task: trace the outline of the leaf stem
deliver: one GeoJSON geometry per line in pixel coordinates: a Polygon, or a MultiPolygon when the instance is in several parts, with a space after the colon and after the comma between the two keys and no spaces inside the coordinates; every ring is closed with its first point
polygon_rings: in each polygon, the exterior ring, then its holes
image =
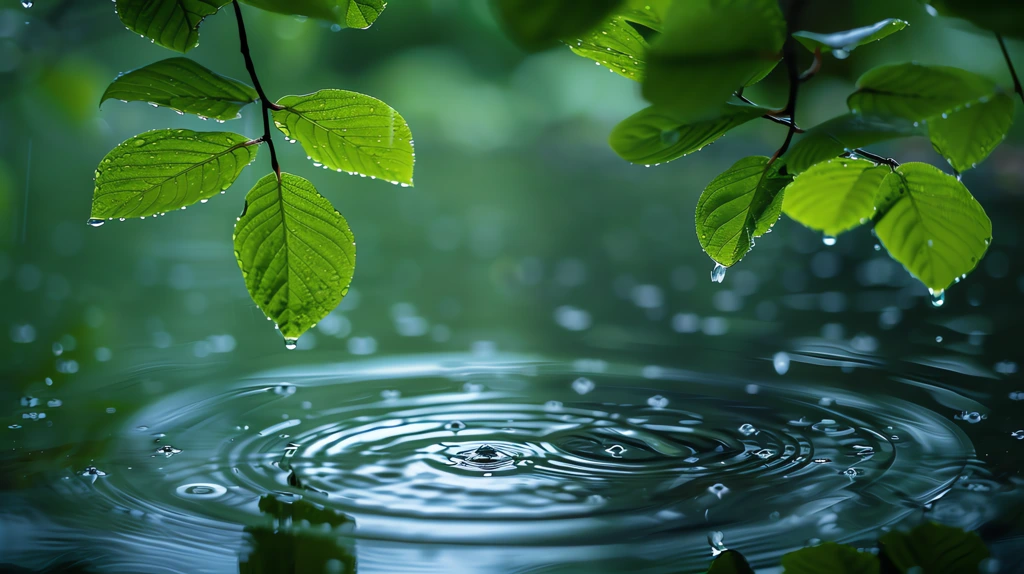
{"type": "MultiPolygon", "coordinates": [[[[792,119],[777,116],[770,113],[766,113],[760,117],[776,123],[790,127],[794,127],[792,119]]],[[[753,101],[742,95],[742,89],[733,95],[743,102],[753,106],[758,106],[753,101]]],[[[796,132],[799,133],[804,133],[805,130],[795,126],[796,132]]]]}
{"type": "Polygon", "coordinates": [[[1001,34],[996,33],[996,37],[1012,77],[1015,91],[1020,97],[1023,103],[1024,101],[1024,89],[1014,67],[1004,40],[1001,34]]]}
{"type": "Polygon", "coordinates": [[[809,80],[820,70],[822,63],[821,50],[820,46],[815,48],[814,53],[814,61],[810,67],[800,75],[799,80],[802,82],[809,80]]]}
{"type": "Polygon", "coordinates": [[[270,110],[278,110],[283,108],[268,99],[259,81],[249,50],[248,41],[240,6],[237,0],[232,0],[237,22],[240,45],[240,49],[248,72],[260,99],[263,118],[264,132],[263,136],[254,141],[266,142],[269,148],[272,167],[280,182],[281,172],[270,128],[269,114],[270,110]]]}

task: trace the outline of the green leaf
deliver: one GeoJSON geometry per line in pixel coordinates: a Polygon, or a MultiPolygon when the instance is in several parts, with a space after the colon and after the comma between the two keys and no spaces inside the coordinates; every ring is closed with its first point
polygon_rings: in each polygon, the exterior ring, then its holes
{"type": "Polygon", "coordinates": [[[669,11],[674,0],[626,0],[616,13],[628,21],[636,23],[657,32],[663,31],[665,18],[669,11]]]}
{"type": "Polygon", "coordinates": [[[792,34],[797,40],[812,52],[819,48],[822,53],[836,50],[836,56],[843,58],[851,51],[860,46],[882,39],[903,29],[909,24],[905,20],[889,18],[872,25],[836,33],[822,34],[804,31],[799,31],[792,34]]]}
{"type": "Polygon", "coordinates": [[[907,572],[914,567],[919,567],[922,572],[928,574],[954,574],[978,572],[980,563],[989,556],[989,552],[979,536],[975,533],[935,523],[929,522],[916,527],[908,533],[893,531],[886,534],[879,541],[883,560],[887,560],[900,572],[907,572]]]}
{"type": "Polygon", "coordinates": [[[925,0],[924,3],[930,7],[936,14],[964,19],[981,28],[993,31],[1003,35],[1024,38],[1024,3],[1012,0],[925,0]]]}
{"type": "Polygon", "coordinates": [[[129,30],[149,38],[155,43],[167,48],[184,53],[199,45],[198,28],[204,18],[214,14],[231,0],[115,0],[115,9],[121,21],[129,30]]]}
{"type": "Polygon", "coordinates": [[[1005,138],[1013,122],[1015,111],[1014,101],[1007,93],[997,93],[989,98],[984,98],[955,111],[932,119],[928,123],[928,130],[931,141],[936,151],[946,158],[952,167],[960,173],[974,167],[988,156],[1005,138]]]}
{"type": "Polygon", "coordinates": [[[705,252],[716,262],[727,267],[737,263],[753,246],[753,239],[769,231],[781,213],[783,195],[781,191],[793,178],[778,175],[778,167],[773,164],[766,173],[769,157],[752,156],[740,160],[709,183],[701,195],[696,208],[695,220],[698,239],[705,252]]]}
{"type": "Polygon", "coordinates": [[[187,58],[176,57],[157,62],[136,70],[119,75],[108,87],[101,98],[101,103],[109,99],[116,99],[124,101],[142,101],[205,117],[221,120],[235,119],[242,107],[257,100],[258,96],[253,88],[241,82],[219,75],[187,58]]]}
{"type": "Polygon", "coordinates": [[[414,156],[412,135],[407,123],[395,110],[380,100],[354,92],[329,89],[302,96],[285,96],[276,103],[284,108],[273,112],[273,118],[276,125],[288,138],[299,141],[311,159],[327,168],[386,180],[396,184],[412,185],[414,156]]]}
{"type": "Polygon", "coordinates": [[[614,151],[623,158],[633,163],[646,165],[667,162],[694,152],[713,142],[733,128],[765,114],[768,110],[754,106],[726,104],[721,107],[718,115],[710,118],[693,119],[683,110],[658,106],[650,106],[620,122],[613,130],[610,137],[610,144],[614,151]]]}
{"type": "Polygon", "coordinates": [[[801,549],[784,555],[781,560],[784,574],[878,574],[880,569],[879,561],[877,557],[871,554],[858,551],[851,546],[827,542],[820,545],[801,549]]]}
{"type": "Polygon", "coordinates": [[[882,181],[890,172],[889,167],[877,165],[870,161],[857,159],[833,159],[816,165],[799,175],[785,190],[783,212],[791,218],[808,227],[833,237],[866,222],[875,214],[875,198],[882,181]]]}
{"type": "Polygon", "coordinates": [[[386,0],[240,0],[247,4],[268,11],[284,14],[305,16],[325,20],[347,28],[365,29],[370,27],[384,10],[387,4],[386,0]]]}
{"type": "Polygon", "coordinates": [[[786,34],[786,25],[776,0],[693,0],[675,4],[667,17],[664,32],[653,41],[647,53],[647,76],[643,84],[643,94],[651,103],[685,109],[695,118],[703,114],[712,115],[736,90],[766,74],[778,62],[786,34]]]}
{"type": "Polygon", "coordinates": [[[739,552],[732,550],[725,550],[716,557],[706,574],[755,574],[747,561],[739,552]]]}
{"type": "Polygon", "coordinates": [[[344,219],[308,180],[288,173],[282,173],[280,179],[273,172],[259,180],[246,196],[246,207],[235,227],[234,238],[235,254],[251,298],[268,318],[275,322],[289,347],[293,347],[296,339],[338,305],[347,292],[353,276],[356,250],[353,235],[344,219]]]}
{"type": "Polygon", "coordinates": [[[822,161],[839,156],[845,152],[879,142],[898,138],[925,135],[927,129],[920,125],[915,126],[912,121],[894,117],[885,118],[852,113],[833,118],[809,129],[792,145],[783,158],[790,173],[797,174],[822,161]]]}
{"type": "Polygon", "coordinates": [[[612,17],[594,29],[583,34],[575,40],[567,40],[567,43],[573,52],[602,64],[617,74],[632,80],[642,81],[645,69],[644,54],[647,47],[647,41],[623,17],[612,17]]]}
{"type": "Polygon", "coordinates": [[[875,226],[876,235],[891,255],[934,293],[940,293],[971,271],[985,254],[991,239],[992,230],[991,223],[984,210],[961,182],[932,166],[921,163],[906,163],[885,177],[879,191],[880,207],[884,214],[875,226]]]}
{"type": "Polygon", "coordinates": [[[609,16],[613,10],[622,4],[622,0],[495,0],[494,4],[500,21],[511,38],[524,49],[534,51],[545,49],[560,40],[568,40],[577,38],[595,27],[609,16]]]}
{"type": "Polygon", "coordinates": [[[255,159],[258,145],[244,136],[226,132],[198,132],[180,129],[162,129],[147,132],[133,137],[120,144],[104,157],[97,169],[91,216],[95,220],[115,218],[142,217],[164,213],[207,200],[228,188],[246,166],[255,159]]]}

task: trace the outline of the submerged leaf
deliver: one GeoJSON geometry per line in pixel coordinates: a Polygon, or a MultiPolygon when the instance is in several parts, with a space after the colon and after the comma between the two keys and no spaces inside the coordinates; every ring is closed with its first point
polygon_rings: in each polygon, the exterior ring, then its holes
{"type": "Polygon", "coordinates": [[[915,126],[912,121],[896,117],[880,117],[851,113],[833,118],[809,129],[792,145],[783,158],[790,173],[797,174],[822,161],[837,157],[845,152],[875,143],[904,137],[921,136],[926,135],[926,128],[920,125],[915,126]]]}
{"type": "Polygon", "coordinates": [[[160,61],[118,76],[108,87],[101,98],[101,103],[109,99],[116,99],[124,101],[142,101],[174,109],[178,111],[221,120],[236,119],[240,108],[259,99],[256,91],[248,85],[215,73],[188,58],[177,57],[160,61]]]}
{"type": "Polygon", "coordinates": [[[91,215],[95,219],[142,217],[179,209],[210,198],[226,190],[235,180],[244,168],[255,159],[258,145],[244,136],[226,132],[198,132],[180,129],[164,129],[150,131],[133,137],[120,144],[105,156],[98,166],[91,215]]]}
{"type": "Polygon", "coordinates": [[[812,51],[819,50],[823,52],[838,50],[847,53],[860,46],[880,40],[905,28],[908,24],[904,20],[889,18],[868,26],[845,31],[825,34],[803,31],[799,31],[792,34],[799,42],[812,51]]]}
{"type": "Polygon", "coordinates": [[[621,76],[641,82],[645,72],[644,53],[647,47],[647,42],[623,17],[612,17],[594,29],[583,34],[574,40],[565,40],[572,51],[578,55],[594,60],[621,76]]]}
{"type": "Polygon", "coordinates": [[[783,200],[782,190],[793,178],[779,175],[777,166],[768,167],[769,157],[751,156],[740,160],[709,183],[701,195],[695,211],[696,230],[702,248],[716,262],[727,267],[737,263],[753,246],[753,239],[768,232],[780,216],[783,200]]]}
{"type": "Polygon", "coordinates": [[[978,572],[980,563],[989,556],[989,552],[978,534],[931,522],[917,526],[908,533],[893,531],[885,534],[880,540],[882,559],[895,567],[896,571],[906,573],[916,568],[927,574],[953,574],[978,572]]]}
{"type": "Polygon", "coordinates": [[[880,566],[878,558],[871,554],[859,551],[851,546],[827,542],[817,546],[809,547],[786,554],[782,558],[783,574],[818,574],[826,572],[830,574],[879,574],[880,566]]]}
{"type": "Polygon", "coordinates": [[[987,250],[992,234],[991,222],[981,206],[962,183],[932,166],[921,163],[906,163],[885,177],[879,191],[879,209],[885,212],[875,227],[876,234],[888,252],[927,287],[934,292],[940,292],[974,269],[987,250]]]}
{"type": "Polygon", "coordinates": [[[328,89],[301,96],[285,96],[276,103],[283,108],[272,112],[275,125],[288,137],[299,141],[312,160],[330,169],[383,179],[391,182],[412,185],[414,156],[412,135],[407,123],[395,110],[383,102],[369,96],[349,91],[328,89]]]}
{"type": "Polygon", "coordinates": [[[304,16],[325,20],[344,27],[362,29],[370,27],[383,11],[387,4],[386,0],[240,0],[245,3],[264,10],[284,14],[304,16]]]}
{"type": "Polygon", "coordinates": [[[650,106],[625,119],[614,128],[610,137],[610,145],[617,154],[628,161],[639,164],[651,164],[667,162],[697,151],[716,140],[730,130],[766,113],[767,109],[746,105],[724,104],[716,116],[692,120],[684,110],[657,106],[650,106]]]}
{"type": "Polygon", "coordinates": [[[575,39],[592,29],[608,17],[616,7],[622,4],[622,0],[494,0],[494,5],[498,16],[507,33],[518,45],[527,50],[534,51],[546,48],[561,40],[575,39]]]}
{"type": "Polygon", "coordinates": [[[337,306],[348,291],[355,267],[355,245],[353,235],[345,220],[306,179],[283,172],[280,179],[273,173],[261,178],[246,196],[246,208],[235,227],[234,238],[235,254],[251,298],[264,314],[275,322],[286,340],[290,344],[337,306]]]}
{"type": "Polygon", "coordinates": [[[198,28],[204,18],[213,14],[232,0],[115,0],[115,9],[122,23],[130,30],[149,38],[157,44],[176,51],[184,53],[198,45],[198,28]]]}
{"type": "Polygon", "coordinates": [[[879,166],[868,160],[834,159],[816,165],[799,175],[785,190],[783,212],[791,218],[812,229],[834,237],[865,222],[873,216],[875,211],[875,197],[882,181],[891,170],[885,166],[879,166]]]}

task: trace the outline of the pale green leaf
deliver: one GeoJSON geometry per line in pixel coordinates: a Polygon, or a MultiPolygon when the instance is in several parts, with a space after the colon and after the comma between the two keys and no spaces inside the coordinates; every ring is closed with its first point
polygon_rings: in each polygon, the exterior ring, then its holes
{"type": "Polygon", "coordinates": [[[676,3],[668,14],[664,31],[652,42],[647,54],[647,75],[643,83],[643,95],[654,104],[676,107],[687,110],[695,117],[705,113],[711,116],[736,90],[764,76],[779,59],[786,34],[786,25],[776,0],[695,0],[676,3]]]}
{"type": "Polygon", "coordinates": [[[573,40],[595,27],[608,17],[621,4],[623,0],[493,0],[498,17],[509,36],[522,48],[533,51],[544,49],[561,40],[573,40]]]}
{"type": "Polygon", "coordinates": [[[632,26],[621,17],[612,17],[594,29],[583,34],[575,40],[565,40],[574,53],[593,60],[622,76],[637,81],[642,81],[644,74],[644,53],[647,47],[647,42],[632,26]]]}
{"type": "Polygon", "coordinates": [[[991,239],[992,229],[991,222],[983,209],[962,183],[932,166],[921,163],[906,163],[884,178],[879,194],[883,215],[875,226],[876,235],[891,255],[933,292],[941,292],[973,269],[986,252],[991,239]]]}
{"type": "Polygon", "coordinates": [[[231,0],[115,0],[115,8],[121,21],[129,30],[151,39],[155,43],[170,49],[184,53],[198,45],[198,28],[204,18],[214,14],[231,0]]]}
{"type": "Polygon", "coordinates": [[[989,552],[978,534],[931,522],[918,525],[908,533],[893,531],[887,533],[879,539],[881,554],[895,567],[897,572],[907,573],[915,569],[928,574],[955,574],[979,572],[980,563],[989,556],[989,552]]]}
{"type": "Polygon", "coordinates": [[[816,546],[804,548],[784,555],[781,560],[784,574],[819,574],[823,573],[836,574],[878,574],[880,570],[880,564],[877,557],[867,552],[861,552],[851,546],[829,542],[816,546]]]}
{"type": "Polygon", "coordinates": [[[739,261],[753,247],[753,239],[769,231],[779,217],[783,201],[782,190],[793,178],[778,175],[777,166],[773,165],[767,170],[769,158],[760,156],[752,156],[740,160],[709,183],[701,195],[695,213],[695,221],[698,238],[703,250],[716,262],[727,267],[739,261]]]}
{"type": "Polygon", "coordinates": [[[124,101],[142,101],[174,109],[178,111],[220,120],[236,119],[240,108],[259,99],[256,91],[248,85],[220,75],[187,58],[176,57],[160,61],[118,76],[108,87],[101,98],[101,103],[109,99],[116,99],[124,101]]]}
{"type": "Polygon", "coordinates": [[[785,189],[783,212],[791,218],[808,227],[833,237],[868,221],[875,213],[875,197],[882,181],[891,170],[885,166],[879,166],[870,161],[857,159],[835,159],[817,164],[798,176],[785,189]]]}
{"type": "Polygon", "coordinates": [[[245,3],[264,10],[284,14],[304,16],[325,20],[344,27],[362,29],[370,27],[383,11],[387,4],[386,0],[240,0],[245,3]]]}
{"type": "Polygon", "coordinates": [[[103,158],[97,169],[91,216],[95,220],[149,216],[183,208],[198,202],[203,202],[227,189],[235,180],[244,168],[255,159],[258,145],[244,136],[226,132],[198,132],[181,129],[162,129],[147,132],[133,137],[120,144],[103,158]]]}
{"type": "Polygon", "coordinates": [[[846,114],[826,121],[807,130],[786,153],[783,158],[790,173],[797,174],[822,161],[839,156],[845,152],[876,143],[903,137],[922,136],[926,134],[926,128],[919,124],[915,126],[912,121],[894,117],[885,118],[858,114],[846,114]]]}
{"type": "Polygon", "coordinates": [[[330,169],[382,179],[397,184],[412,185],[414,156],[412,135],[407,123],[395,110],[380,100],[354,92],[329,89],[302,96],[285,96],[276,103],[284,108],[273,112],[273,119],[278,128],[288,137],[299,142],[313,161],[330,169]]]}
{"type": "Polygon", "coordinates": [[[947,159],[952,167],[960,173],[974,167],[988,156],[1005,138],[1014,120],[1015,108],[1014,100],[1007,93],[997,93],[992,96],[967,105],[952,112],[932,119],[928,123],[928,132],[932,143],[937,152],[947,159]]]}
{"type": "Polygon", "coordinates": [[[766,113],[766,109],[745,105],[724,104],[716,116],[692,120],[684,110],[655,106],[648,107],[620,122],[613,130],[610,137],[610,145],[616,153],[628,161],[639,164],[656,164],[670,161],[694,152],[713,142],[730,130],[766,113]]]}
{"type": "Polygon", "coordinates": [[[272,173],[259,180],[246,196],[246,207],[235,227],[234,238],[235,254],[251,298],[268,318],[275,322],[289,345],[339,304],[347,292],[354,273],[356,249],[353,235],[342,215],[306,179],[283,172],[280,179],[272,173]]]}
{"type": "Polygon", "coordinates": [[[823,52],[837,51],[837,57],[843,57],[856,48],[872,42],[880,40],[905,28],[909,24],[904,20],[889,18],[876,23],[872,25],[845,31],[825,34],[803,31],[799,31],[792,34],[799,42],[813,52],[817,49],[823,52]]]}

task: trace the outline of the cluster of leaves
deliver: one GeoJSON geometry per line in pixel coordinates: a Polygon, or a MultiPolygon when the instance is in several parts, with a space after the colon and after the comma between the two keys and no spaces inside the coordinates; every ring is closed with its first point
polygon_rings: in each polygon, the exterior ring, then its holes
{"type": "MultiPolygon", "coordinates": [[[[95,174],[95,187],[89,224],[97,227],[107,220],[154,217],[200,203],[225,192],[254,159],[261,144],[268,144],[273,172],[260,179],[248,193],[233,236],[235,255],[253,302],[277,325],[289,348],[293,348],[298,337],[337,306],[346,294],[355,269],[355,239],[346,221],[307,179],[280,170],[273,145],[270,118],[288,141],[300,143],[315,166],[411,187],[414,161],[413,140],[407,123],[395,110],[375,98],[349,91],[330,89],[269,101],[260,86],[248,49],[241,9],[236,0],[116,0],[117,14],[127,28],[166,48],[185,53],[198,45],[200,22],[231,3],[237,17],[241,48],[253,86],[222,76],[185,57],[174,57],[121,75],[109,85],[101,100],[140,101],[222,122],[240,117],[241,108],[260,100],[264,127],[264,135],[255,139],[231,132],[200,132],[183,129],[158,129],[135,136],[118,145],[102,159],[95,174]]],[[[325,19],[337,26],[367,28],[384,10],[385,0],[241,0],[246,4],[265,10],[325,19]]]]}
{"type": "MultiPolygon", "coordinates": [[[[922,574],[977,574],[981,563],[990,555],[979,535],[929,521],[907,532],[892,531],[882,536],[878,542],[877,553],[863,552],[852,546],[830,542],[789,553],[781,558],[783,574],[899,574],[910,572],[922,574]]],[[[753,574],[753,569],[739,552],[725,549],[712,563],[706,574],[753,574]]]]}
{"type": "MultiPolygon", "coordinates": [[[[835,236],[871,221],[882,245],[932,292],[938,305],[944,290],[970,272],[984,255],[991,240],[991,221],[958,176],[983,161],[1006,136],[1016,111],[1011,93],[985,78],[962,69],[913,63],[879,66],[862,75],[848,101],[849,112],[803,131],[795,120],[798,87],[819,69],[823,52],[845,59],[853,49],[903,30],[908,23],[894,18],[834,34],[794,30],[801,1],[789,0],[787,16],[776,0],[606,0],[583,3],[570,0],[496,0],[497,12],[509,35],[526,49],[536,50],[561,40],[577,54],[641,84],[642,94],[652,105],[623,120],[610,134],[610,147],[632,164],[656,165],[695,153],[745,122],[761,117],[787,126],[785,141],[772,157],[754,156],[741,159],[706,186],[696,206],[695,225],[701,247],[717,264],[711,278],[721,282],[726,268],[739,262],[754,246],[755,239],[769,232],[782,213],[825,236],[826,244],[833,244],[835,236]],[[953,176],[924,163],[901,164],[860,149],[885,140],[926,136],[954,170],[953,176]],[[789,99],[782,110],[759,106],[743,96],[743,89],[764,79],[778,67],[789,77],[789,99]],[[802,75],[796,64],[802,46],[813,54],[814,62],[802,75]]],[[[934,0],[931,12],[963,17],[1003,34],[1022,35],[1024,4],[987,0],[934,0]]]]}

